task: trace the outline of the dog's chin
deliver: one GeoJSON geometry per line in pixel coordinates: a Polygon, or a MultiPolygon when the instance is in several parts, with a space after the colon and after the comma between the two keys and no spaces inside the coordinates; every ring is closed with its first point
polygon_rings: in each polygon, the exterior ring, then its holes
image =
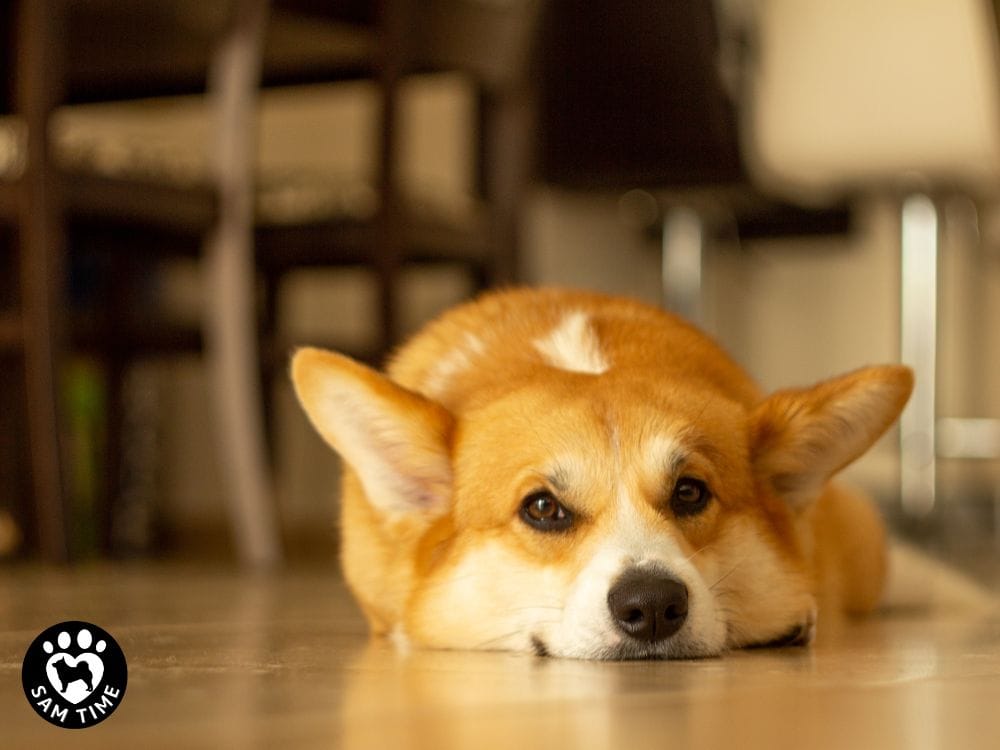
{"type": "Polygon", "coordinates": [[[531,636],[531,650],[536,656],[605,661],[674,660],[712,658],[720,655],[724,649],[690,638],[678,638],[655,644],[627,639],[623,639],[614,644],[595,646],[577,646],[563,647],[547,643],[539,636],[531,636]]]}

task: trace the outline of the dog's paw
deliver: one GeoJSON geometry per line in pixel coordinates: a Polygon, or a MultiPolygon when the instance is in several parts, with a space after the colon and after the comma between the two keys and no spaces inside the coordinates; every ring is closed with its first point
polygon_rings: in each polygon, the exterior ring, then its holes
{"type": "Polygon", "coordinates": [[[94,642],[93,634],[86,627],[81,627],[74,636],[68,631],[61,631],[56,638],[56,645],[46,639],[42,645],[43,650],[50,656],[46,663],[46,674],[53,688],[67,701],[75,705],[80,703],[96,690],[104,674],[104,663],[99,655],[106,650],[108,644],[102,639],[94,642]]]}

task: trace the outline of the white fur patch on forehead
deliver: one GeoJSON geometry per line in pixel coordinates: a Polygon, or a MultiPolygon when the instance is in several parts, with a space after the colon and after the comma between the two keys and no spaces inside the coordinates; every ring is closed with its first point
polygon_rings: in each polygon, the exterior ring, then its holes
{"type": "Polygon", "coordinates": [[[609,370],[609,364],[601,349],[600,343],[591,325],[588,315],[581,311],[574,311],[566,315],[558,325],[545,336],[534,340],[533,345],[548,365],[562,370],[587,374],[601,374],[609,370]]]}

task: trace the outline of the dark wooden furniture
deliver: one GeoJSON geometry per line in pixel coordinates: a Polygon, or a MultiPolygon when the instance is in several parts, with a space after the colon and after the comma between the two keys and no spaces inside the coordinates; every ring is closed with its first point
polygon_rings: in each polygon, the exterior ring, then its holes
{"type": "MultiPolygon", "coordinates": [[[[238,545],[246,561],[268,562],[278,555],[273,520],[252,530],[254,514],[273,513],[257,405],[249,403],[259,387],[246,371],[256,369],[254,270],[264,273],[272,306],[282,274],[301,265],[363,264],[378,273],[380,334],[369,355],[388,349],[398,333],[396,287],[400,268],[410,262],[451,262],[466,265],[481,286],[516,279],[516,219],[527,166],[524,67],[537,4],[531,0],[501,4],[460,0],[340,2],[237,0],[122,3],[111,0],[19,0],[6,6],[0,25],[9,76],[2,106],[22,139],[23,164],[0,175],[0,219],[12,225],[20,274],[18,309],[0,314],[0,345],[23,355],[32,484],[34,537],[45,558],[67,560],[66,458],[57,382],[63,354],[73,346],[90,345],[104,356],[112,380],[108,388],[114,402],[122,369],[141,352],[207,346],[225,430],[250,442],[225,458],[238,545]],[[379,129],[379,211],[371,218],[332,216],[296,225],[259,225],[253,216],[252,113],[258,73],[265,86],[369,76],[378,81],[383,100],[379,129]],[[48,127],[54,108],[65,103],[206,91],[219,102],[221,139],[212,180],[196,187],[126,173],[113,174],[56,164],[48,127]],[[443,68],[465,70],[478,87],[482,109],[482,209],[471,223],[454,226],[416,214],[400,192],[396,171],[397,95],[401,79],[411,73],[443,68]],[[200,331],[161,327],[146,319],[129,326],[125,302],[130,279],[117,277],[102,315],[88,320],[72,320],[66,302],[67,252],[92,246],[128,264],[160,252],[200,254],[216,296],[200,331]],[[237,509],[252,494],[253,513],[237,509]]],[[[106,546],[115,475],[114,458],[109,463],[109,491],[100,513],[106,546]]],[[[113,434],[117,419],[113,402],[109,422],[113,434]]]]}

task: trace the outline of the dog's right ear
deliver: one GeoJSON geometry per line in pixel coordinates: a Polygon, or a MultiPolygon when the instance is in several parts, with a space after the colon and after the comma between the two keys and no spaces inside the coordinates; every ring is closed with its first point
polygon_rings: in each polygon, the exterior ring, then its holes
{"type": "Polygon", "coordinates": [[[449,444],[453,425],[453,418],[443,407],[398,385],[379,373],[342,355],[318,349],[305,348],[296,352],[292,360],[291,374],[297,397],[313,425],[328,444],[337,451],[358,475],[369,502],[378,510],[390,516],[417,514],[429,519],[443,514],[450,505],[452,480],[449,444]]]}

